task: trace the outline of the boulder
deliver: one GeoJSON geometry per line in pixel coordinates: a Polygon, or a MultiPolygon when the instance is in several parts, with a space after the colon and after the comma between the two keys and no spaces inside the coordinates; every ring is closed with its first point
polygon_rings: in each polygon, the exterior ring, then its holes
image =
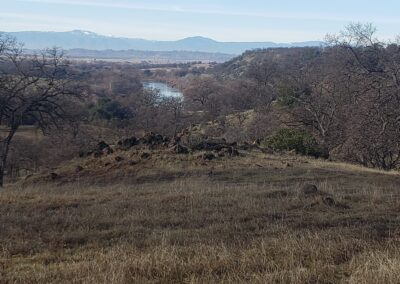
{"type": "Polygon", "coordinates": [[[168,142],[168,139],[160,134],[156,134],[152,132],[148,133],[147,133],[139,140],[142,144],[154,146],[155,145],[160,145],[166,142],[168,142]]]}
{"type": "Polygon", "coordinates": [[[118,140],[117,146],[118,144],[118,149],[124,150],[128,150],[134,146],[139,144],[139,140],[135,137],[134,136],[132,137],[123,139],[119,141],[118,140]]]}
{"type": "Polygon", "coordinates": [[[170,148],[171,152],[178,154],[188,154],[190,152],[188,148],[179,144],[176,144],[176,145],[170,148]]]}
{"type": "Polygon", "coordinates": [[[208,153],[210,152],[206,153],[205,153],[200,156],[202,160],[209,161],[213,160],[217,157],[212,153],[208,153]]]}
{"type": "Polygon", "coordinates": [[[226,143],[225,140],[205,140],[190,147],[194,150],[201,151],[220,151],[225,148],[229,148],[237,146],[236,145],[236,143],[226,143]]]}
{"type": "Polygon", "coordinates": [[[102,151],[105,149],[110,148],[110,146],[104,141],[100,141],[95,148],[95,150],[102,151]]]}
{"type": "Polygon", "coordinates": [[[301,188],[301,192],[305,195],[314,195],[318,193],[318,189],[316,185],[311,184],[307,184],[305,185],[301,188]]]}
{"type": "Polygon", "coordinates": [[[133,160],[129,162],[129,165],[132,166],[137,165],[139,162],[135,160],[133,160]]]}

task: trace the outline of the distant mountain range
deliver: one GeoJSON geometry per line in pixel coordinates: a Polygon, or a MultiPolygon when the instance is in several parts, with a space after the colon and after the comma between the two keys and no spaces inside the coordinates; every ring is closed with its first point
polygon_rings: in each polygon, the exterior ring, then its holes
{"type": "Polygon", "coordinates": [[[240,54],[247,50],[263,48],[294,47],[300,47],[319,46],[323,42],[313,41],[290,43],[258,42],[219,42],[208,38],[200,37],[192,37],[174,41],[159,41],[140,39],[136,39],[106,36],[87,31],[75,30],[67,32],[43,32],[35,31],[13,32],[7,33],[15,37],[20,41],[24,43],[26,49],[41,49],[56,46],[67,50],[74,49],[83,49],[96,51],[103,50],[113,50],[117,51],[126,50],[163,52],[174,51],[184,51],[210,53],[219,53],[235,55],[240,54]]]}

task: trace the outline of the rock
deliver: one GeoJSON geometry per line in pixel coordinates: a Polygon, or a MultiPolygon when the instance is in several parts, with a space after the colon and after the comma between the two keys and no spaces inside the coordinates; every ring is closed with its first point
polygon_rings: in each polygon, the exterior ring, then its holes
{"type": "Polygon", "coordinates": [[[105,141],[101,141],[97,144],[96,149],[96,150],[101,151],[102,151],[107,148],[111,148],[110,147],[105,141]]]}
{"type": "Polygon", "coordinates": [[[55,173],[51,173],[50,172],[49,177],[51,180],[56,180],[59,176],[59,175],[55,173]]]}
{"type": "Polygon", "coordinates": [[[140,156],[141,159],[145,160],[150,158],[151,156],[151,154],[147,152],[143,152],[140,156]]]}
{"type": "Polygon", "coordinates": [[[115,151],[113,150],[109,147],[106,147],[108,148],[104,148],[102,151],[102,154],[107,155],[111,154],[115,151]]]}
{"type": "Polygon", "coordinates": [[[97,144],[97,145],[94,152],[98,154],[94,156],[96,156],[98,157],[102,155],[108,155],[113,153],[114,152],[111,148],[106,142],[102,141],[97,144]]]}
{"type": "Polygon", "coordinates": [[[201,151],[220,151],[224,149],[234,149],[233,147],[237,146],[236,145],[235,143],[226,143],[225,140],[221,139],[223,140],[205,140],[200,142],[195,145],[194,145],[190,147],[194,150],[201,151]]]}
{"type": "Polygon", "coordinates": [[[78,173],[84,170],[85,169],[81,166],[79,165],[75,168],[75,172],[78,173]]]}
{"type": "Polygon", "coordinates": [[[96,158],[98,158],[102,156],[102,155],[106,155],[110,154],[114,152],[110,146],[105,142],[104,141],[100,141],[92,150],[87,151],[81,150],[79,153],[79,157],[84,158],[84,157],[88,157],[92,155],[96,158]]]}
{"type": "Polygon", "coordinates": [[[115,159],[116,162],[120,162],[124,160],[122,157],[118,156],[116,156],[115,159]]]}
{"type": "Polygon", "coordinates": [[[129,137],[131,138],[126,138],[119,141],[118,140],[117,146],[118,144],[118,149],[124,150],[128,150],[134,146],[139,144],[139,140],[135,137],[129,137]]]}
{"type": "Polygon", "coordinates": [[[331,197],[326,197],[323,199],[323,203],[328,206],[331,207],[331,206],[335,206],[336,204],[335,200],[331,197]]]}
{"type": "Polygon", "coordinates": [[[169,149],[174,153],[179,154],[187,154],[189,153],[189,149],[186,147],[179,144],[176,145],[169,149]]]}
{"type": "Polygon", "coordinates": [[[209,161],[214,159],[217,157],[212,153],[205,153],[201,155],[201,158],[206,161],[209,161]]]}
{"type": "Polygon", "coordinates": [[[143,137],[139,140],[142,144],[149,145],[160,145],[164,143],[164,142],[168,142],[168,139],[165,137],[159,134],[156,134],[152,132],[148,133],[146,133],[144,137],[143,137]]]}
{"type": "Polygon", "coordinates": [[[317,186],[316,186],[312,184],[308,184],[304,185],[301,189],[301,192],[306,195],[314,195],[318,193],[318,189],[317,186]]]}

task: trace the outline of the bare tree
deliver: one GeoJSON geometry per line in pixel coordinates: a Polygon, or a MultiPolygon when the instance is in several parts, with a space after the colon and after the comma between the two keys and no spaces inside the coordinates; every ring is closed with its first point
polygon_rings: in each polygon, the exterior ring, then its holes
{"type": "Polygon", "coordinates": [[[272,103],[276,98],[275,85],[275,81],[278,71],[278,66],[274,59],[270,57],[255,61],[251,64],[247,73],[247,77],[253,80],[256,86],[254,96],[259,108],[268,110],[272,103]]]}
{"type": "Polygon", "coordinates": [[[183,99],[180,97],[167,97],[162,99],[162,107],[165,112],[163,112],[163,116],[168,119],[167,120],[167,125],[171,126],[172,128],[172,135],[175,137],[180,130],[182,126],[183,112],[183,99]]]}
{"type": "Polygon", "coordinates": [[[347,154],[346,159],[356,161],[366,166],[370,166],[388,170],[400,166],[400,145],[398,141],[400,125],[400,47],[395,44],[389,44],[378,40],[375,36],[376,29],[370,24],[351,24],[338,34],[326,37],[331,45],[323,50],[321,59],[306,68],[299,76],[309,75],[308,81],[309,91],[307,95],[301,94],[293,97],[301,108],[296,108],[299,120],[302,124],[311,128],[321,137],[330,150],[337,146],[345,147],[347,154]]]}
{"type": "Polygon", "coordinates": [[[195,107],[199,107],[203,110],[205,110],[207,104],[214,95],[219,92],[220,87],[218,83],[214,78],[207,76],[201,76],[199,77],[195,77],[188,82],[187,87],[183,89],[184,95],[186,100],[188,100],[190,105],[191,103],[195,107]]]}
{"type": "Polygon", "coordinates": [[[81,95],[76,85],[72,83],[68,69],[68,62],[64,60],[61,52],[56,49],[47,50],[39,55],[24,55],[22,46],[12,39],[4,36],[0,36],[0,126],[2,133],[0,137],[0,188],[4,183],[4,174],[11,143],[20,126],[26,124],[34,124],[41,128],[44,132],[54,127],[61,127],[66,120],[74,120],[74,109],[70,104],[81,95]]]}
{"type": "Polygon", "coordinates": [[[347,73],[343,73],[342,60],[334,49],[326,49],[320,56],[307,65],[300,69],[290,73],[285,82],[278,88],[279,96],[279,100],[284,104],[289,105],[288,109],[291,115],[283,118],[286,124],[294,126],[303,125],[318,138],[319,142],[326,148],[331,150],[342,145],[346,141],[345,132],[345,128],[349,113],[354,102],[354,98],[358,96],[360,92],[360,88],[356,85],[353,77],[347,76],[347,73]]]}

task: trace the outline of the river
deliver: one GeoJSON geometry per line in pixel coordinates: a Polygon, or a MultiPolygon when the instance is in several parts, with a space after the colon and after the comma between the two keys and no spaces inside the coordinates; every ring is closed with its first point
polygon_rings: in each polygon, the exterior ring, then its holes
{"type": "Polygon", "coordinates": [[[164,83],[158,82],[144,82],[143,85],[144,89],[147,90],[155,90],[153,89],[159,90],[159,91],[162,96],[169,97],[182,97],[182,93],[179,90],[172,87],[164,83]]]}

